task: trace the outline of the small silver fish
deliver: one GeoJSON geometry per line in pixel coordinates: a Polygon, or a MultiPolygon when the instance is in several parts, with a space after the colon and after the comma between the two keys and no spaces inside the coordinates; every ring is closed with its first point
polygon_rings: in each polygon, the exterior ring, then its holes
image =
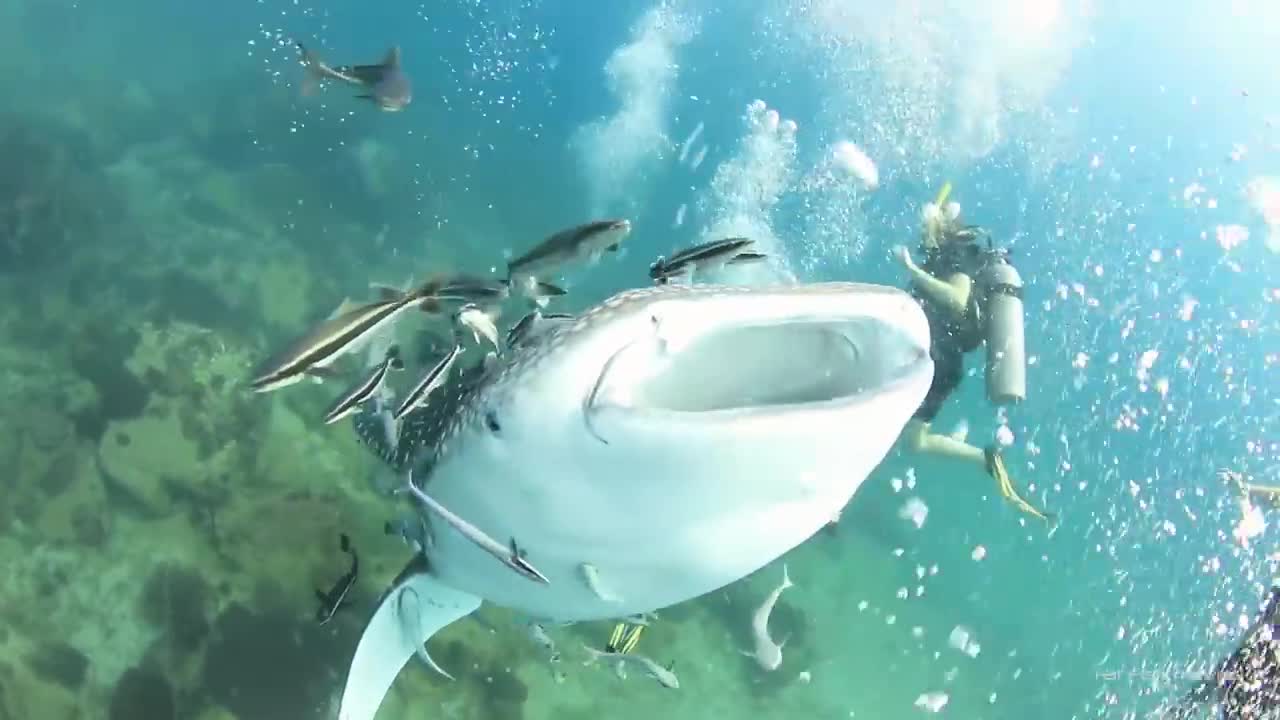
{"type": "Polygon", "coordinates": [[[461,346],[455,345],[451,351],[425,375],[422,379],[407,395],[392,415],[393,419],[399,420],[410,411],[424,403],[432,391],[442,385],[448,378],[449,372],[462,350],[461,346]]]}
{"type": "Polygon", "coordinates": [[[468,304],[459,309],[455,316],[455,321],[460,325],[470,330],[476,343],[480,344],[480,338],[483,337],[491,343],[495,350],[499,349],[498,340],[498,332],[493,319],[476,304],[468,304]]]}
{"type": "Polygon", "coordinates": [[[660,665],[648,657],[633,653],[607,652],[583,645],[590,656],[590,662],[608,659],[616,660],[620,663],[631,663],[639,666],[651,677],[656,680],[664,687],[671,689],[679,689],[679,681],[673,669],[674,663],[670,663],[665,667],[660,665]]]}
{"type": "Polygon", "coordinates": [[[302,89],[304,95],[311,95],[322,81],[338,81],[361,88],[361,93],[357,97],[371,101],[381,110],[389,112],[400,111],[412,101],[412,84],[401,64],[401,52],[399,47],[392,47],[381,63],[370,65],[342,66],[332,67],[325,63],[314,52],[297,42],[302,62],[307,72],[302,89]]]}
{"type": "Polygon", "coordinates": [[[528,624],[528,631],[530,639],[537,645],[545,650],[548,654],[548,660],[553,663],[559,662],[560,658],[560,654],[557,649],[556,644],[547,632],[543,624],[531,620],[528,624]]]}
{"type": "Polygon", "coordinates": [[[601,581],[598,570],[593,564],[584,562],[578,566],[585,582],[590,590],[599,598],[608,602],[621,602],[620,598],[610,592],[601,581]]]}
{"type": "Polygon", "coordinates": [[[337,398],[324,414],[324,423],[331,424],[349,416],[357,411],[364,403],[374,399],[385,384],[389,372],[393,370],[402,370],[404,366],[398,347],[393,345],[388,349],[385,359],[371,370],[364,378],[337,398]]]}

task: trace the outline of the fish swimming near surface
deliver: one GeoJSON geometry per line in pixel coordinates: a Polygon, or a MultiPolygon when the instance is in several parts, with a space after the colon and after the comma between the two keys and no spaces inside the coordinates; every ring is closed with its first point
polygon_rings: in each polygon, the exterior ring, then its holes
{"type": "Polygon", "coordinates": [[[754,652],[749,654],[755,658],[762,669],[769,671],[776,670],[782,663],[782,649],[786,641],[777,644],[769,634],[768,625],[771,614],[783,591],[794,586],[789,577],[785,563],[782,582],[765,599],[752,616],[752,631],[755,645],[754,652]]]}
{"type": "Polygon", "coordinates": [[[425,285],[407,292],[397,292],[394,296],[340,311],[293,342],[259,367],[249,386],[256,392],[266,392],[290,385],[308,377],[319,380],[334,376],[331,365],[340,358],[361,349],[375,337],[387,329],[406,311],[430,298],[431,286],[425,285]]]}
{"type": "Polygon", "coordinates": [[[318,55],[301,44],[297,44],[307,74],[303,83],[303,95],[313,94],[320,83],[326,81],[339,81],[361,89],[357,97],[371,101],[381,110],[391,112],[403,110],[412,100],[412,83],[402,67],[400,47],[392,47],[381,63],[370,65],[330,66],[321,60],[318,55]]]}
{"type": "Polygon", "coordinates": [[[388,349],[385,359],[377,365],[363,378],[334,401],[324,415],[324,422],[329,425],[353,414],[365,403],[374,400],[384,386],[389,373],[394,370],[403,370],[404,366],[398,347],[393,345],[388,349]]]}
{"type": "Polygon", "coordinates": [[[483,600],[550,624],[624,618],[654,611],[709,593],[757,571],[818,532],[881,462],[923,399],[933,375],[927,322],[920,305],[902,290],[872,285],[833,283],[766,287],[658,286],[621,293],[577,316],[531,334],[491,362],[475,362],[453,374],[425,406],[404,415],[397,448],[387,448],[378,424],[361,413],[354,424],[358,437],[378,455],[411,468],[421,490],[471,527],[499,541],[518,538],[516,553],[549,581],[532,582],[447,522],[434,522],[428,568],[401,576],[375,611],[355,651],[340,704],[340,720],[371,720],[402,666],[440,629],[474,612],[483,600]],[[421,614],[411,622],[398,612],[395,597],[412,592],[421,614]]]}
{"type": "Polygon", "coordinates": [[[665,282],[677,278],[691,278],[694,272],[708,272],[723,266],[728,263],[752,245],[754,241],[743,237],[732,237],[704,243],[678,251],[669,258],[659,257],[650,267],[650,278],[657,282],[665,282]]]}
{"type": "Polygon", "coordinates": [[[347,535],[343,533],[340,537],[340,547],[343,552],[349,554],[351,558],[350,570],[336,580],[334,584],[327,592],[316,590],[316,596],[320,604],[316,616],[317,621],[322,625],[328,623],[341,608],[349,604],[350,600],[350,593],[356,582],[359,567],[358,556],[347,535]]]}
{"type": "Polygon", "coordinates": [[[627,219],[610,219],[589,222],[559,231],[550,236],[529,251],[508,263],[508,282],[512,288],[535,300],[543,298],[547,293],[547,286],[538,279],[572,262],[595,262],[606,252],[616,252],[632,228],[627,219]]]}

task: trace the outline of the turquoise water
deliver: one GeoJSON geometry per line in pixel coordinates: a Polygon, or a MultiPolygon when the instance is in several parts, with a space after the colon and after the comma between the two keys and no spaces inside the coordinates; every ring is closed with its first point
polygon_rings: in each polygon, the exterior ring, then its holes
{"type": "Polygon", "coordinates": [[[914,2],[890,8],[854,0],[570,3],[545,0],[403,4],[260,2],[233,6],[16,0],[0,8],[0,90],[0,374],[0,463],[9,468],[1,504],[0,718],[331,718],[362,626],[409,551],[381,530],[394,509],[372,489],[381,469],[345,426],[318,424],[331,395],[308,384],[261,397],[242,385],[260,358],[375,282],[395,284],[435,271],[489,272],[552,231],[599,216],[628,216],[635,229],[620,257],[566,273],[568,312],[643,283],[652,258],[704,238],[745,233],[775,256],[776,266],[740,281],[849,279],[903,286],[906,279],[888,249],[917,237],[920,207],[948,180],[966,215],[1011,249],[1027,284],[1030,399],[1002,414],[983,400],[981,355],[936,424],[987,445],[1007,423],[1010,472],[1062,520],[1052,532],[1001,501],[990,479],[971,468],[894,451],[861,488],[839,522],[785,557],[793,581],[773,616],[774,637],[790,636],[782,668],[767,674],[745,657],[751,612],[781,578],[780,562],[708,596],[661,612],[639,649],[677,667],[680,690],[582,665],[581,644],[603,644],[608,622],[550,629],[565,658],[553,666],[513,614],[490,607],[432,640],[433,656],[459,676],[452,684],[410,663],[377,717],[507,718],[672,717],[893,718],[930,715],[919,698],[944,692],[943,717],[1138,718],[1189,686],[1185,665],[1212,662],[1229,648],[1275,572],[1269,531],[1243,545],[1232,536],[1242,512],[1214,471],[1229,467],[1276,486],[1277,257],[1246,187],[1280,173],[1277,163],[1276,10],[1265,3],[914,2]],[[304,97],[295,38],[335,63],[373,62],[398,43],[416,92],[403,113],[381,113],[338,86],[304,97]],[[354,606],[318,627],[313,594],[344,571],[336,534],[349,533],[362,555],[354,606]],[[880,169],[873,192],[830,165],[833,142],[860,144],[880,169]],[[749,120],[755,99],[797,124],[794,138],[749,120]],[[920,526],[901,514],[914,498],[929,509],[920,526]],[[964,652],[948,641],[959,626],[977,643],[964,652]]]}

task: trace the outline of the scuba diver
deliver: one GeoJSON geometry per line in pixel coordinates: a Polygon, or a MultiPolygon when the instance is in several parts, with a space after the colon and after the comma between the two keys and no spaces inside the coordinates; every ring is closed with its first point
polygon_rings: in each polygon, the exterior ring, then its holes
{"type": "Polygon", "coordinates": [[[963,460],[981,467],[996,481],[1001,495],[1022,511],[1045,520],[1053,518],[1024,500],[1013,486],[1000,451],[993,445],[981,450],[958,437],[933,433],[930,425],[964,376],[964,356],[985,343],[987,347],[986,386],[988,399],[998,406],[1020,402],[1026,394],[1025,357],[1021,277],[1009,262],[1007,251],[993,247],[989,236],[979,227],[960,224],[958,202],[946,203],[952,186],[947,182],[934,202],[925,205],[921,242],[924,264],[918,266],[905,246],[896,246],[894,253],[911,277],[911,294],[920,302],[928,319],[931,336],[930,354],[935,365],[934,377],[924,401],[907,425],[903,436],[912,451],[963,460]]]}
{"type": "Polygon", "coordinates": [[[1266,604],[1253,624],[1242,636],[1236,649],[1221,661],[1173,706],[1156,710],[1148,716],[1164,720],[1188,720],[1199,715],[1201,705],[1217,702],[1222,720],[1257,720],[1274,716],[1280,709],[1280,666],[1277,655],[1280,645],[1280,585],[1271,588],[1266,604]]]}
{"type": "Polygon", "coordinates": [[[1221,479],[1234,485],[1237,491],[1242,497],[1250,498],[1256,495],[1264,497],[1274,505],[1280,505],[1280,486],[1253,483],[1251,478],[1240,472],[1228,469],[1220,469],[1217,474],[1221,479]]]}

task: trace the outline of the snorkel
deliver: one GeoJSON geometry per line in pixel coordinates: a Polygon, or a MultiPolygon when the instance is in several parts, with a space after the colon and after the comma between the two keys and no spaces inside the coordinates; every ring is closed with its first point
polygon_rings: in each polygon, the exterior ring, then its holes
{"type": "Polygon", "coordinates": [[[952,183],[948,181],[943,184],[934,200],[925,204],[922,210],[921,248],[926,255],[937,251],[940,245],[940,241],[947,229],[957,221],[960,213],[960,205],[955,202],[947,202],[952,189],[952,183]]]}

